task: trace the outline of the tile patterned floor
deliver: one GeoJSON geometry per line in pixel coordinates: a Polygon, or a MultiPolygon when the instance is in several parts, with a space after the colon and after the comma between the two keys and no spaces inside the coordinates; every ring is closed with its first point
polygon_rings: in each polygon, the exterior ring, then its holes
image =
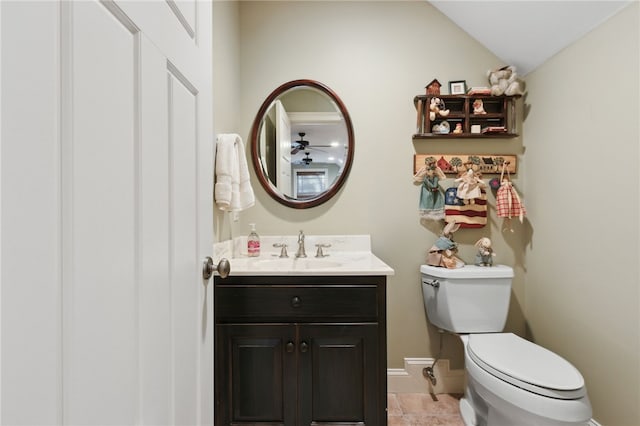
{"type": "Polygon", "coordinates": [[[451,395],[447,394],[441,394],[435,395],[436,401],[431,394],[405,393],[388,393],[388,426],[464,426],[459,411],[459,400],[462,395],[455,394],[451,395]]]}

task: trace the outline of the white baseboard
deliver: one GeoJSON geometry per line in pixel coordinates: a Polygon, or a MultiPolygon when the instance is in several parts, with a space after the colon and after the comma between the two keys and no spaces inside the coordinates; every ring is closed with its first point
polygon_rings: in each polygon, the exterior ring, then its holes
{"type": "Polygon", "coordinates": [[[591,419],[588,424],[590,426],[601,426],[598,422],[593,419],[591,419]]]}
{"type": "Polygon", "coordinates": [[[432,365],[434,361],[434,358],[404,358],[404,368],[391,368],[387,369],[387,382],[388,392],[393,393],[432,393],[436,394],[445,393],[463,393],[465,385],[465,373],[464,369],[456,370],[450,370],[448,360],[442,359],[438,361],[434,370],[437,382],[434,387],[429,380],[423,376],[423,369],[432,365]]]}

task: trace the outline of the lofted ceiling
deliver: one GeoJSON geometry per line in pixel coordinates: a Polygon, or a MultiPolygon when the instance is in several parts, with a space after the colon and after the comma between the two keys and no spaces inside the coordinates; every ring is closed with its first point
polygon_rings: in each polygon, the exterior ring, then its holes
{"type": "Polygon", "coordinates": [[[502,65],[515,65],[519,75],[525,76],[560,51],[599,25],[635,0],[618,1],[614,0],[591,0],[587,1],[541,0],[537,1],[525,0],[489,1],[480,0],[429,0],[430,3],[504,62],[502,65]]]}

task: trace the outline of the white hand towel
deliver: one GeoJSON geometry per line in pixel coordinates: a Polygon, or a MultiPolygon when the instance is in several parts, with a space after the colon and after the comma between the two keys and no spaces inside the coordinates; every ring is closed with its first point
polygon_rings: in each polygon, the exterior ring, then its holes
{"type": "Polygon", "coordinates": [[[250,179],[243,142],[241,137],[236,134],[222,134],[218,136],[216,155],[216,180],[214,192],[214,197],[218,208],[227,211],[240,211],[255,205],[255,200],[253,190],[251,186],[250,179]]]}

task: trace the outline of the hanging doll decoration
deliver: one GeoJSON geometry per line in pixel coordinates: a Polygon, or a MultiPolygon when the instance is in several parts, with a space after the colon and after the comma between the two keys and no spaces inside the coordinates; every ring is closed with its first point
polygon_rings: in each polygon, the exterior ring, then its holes
{"type": "Polygon", "coordinates": [[[435,220],[441,220],[445,218],[444,205],[444,194],[439,184],[440,180],[446,178],[444,173],[436,164],[436,160],[432,157],[425,158],[425,164],[414,176],[414,182],[422,184],[421,189],[419,203],[419,209],[420,217],[424,219],[435,220]]]}
{"type": "Polygon", "coordinates": [[[484,227],[487,223],[487,212],[486,183],[481,179],[480,174],[476,172],[471,164],[467,164],[467,171],[462,173],[455,181],[459,186],[448,188],[445,194],[445,221],[448,223],[457,223],[463,228],[479,228],[484,227]]]}
{"type": "Polygon", "coordinates": [[[463,204],[474,204],[476,198],[481,197],[481,189],[485,189],[486,185],[482,179],[478,176],[472,168],[470,168],[464,174],[454,181],[459,184],[457,188],[457,197],[463,200],[463,204]]]}
{"type": "Polygon", "coordinates": [[[510,220],[513,216],[519,218],[521,224],[526,213],[526,209],[512,183],[510,179],[510,174],[507,168],[508,162],[503,163],[500,181],[500,186],[497,191],[496,198],[496,208],[498,217],[505,218],[504,223],[503,230],[508,228],[512,233],[513,231],[510,220]],[[505,177],[505,170],[507,171],[507,175],[505,177]]]}

